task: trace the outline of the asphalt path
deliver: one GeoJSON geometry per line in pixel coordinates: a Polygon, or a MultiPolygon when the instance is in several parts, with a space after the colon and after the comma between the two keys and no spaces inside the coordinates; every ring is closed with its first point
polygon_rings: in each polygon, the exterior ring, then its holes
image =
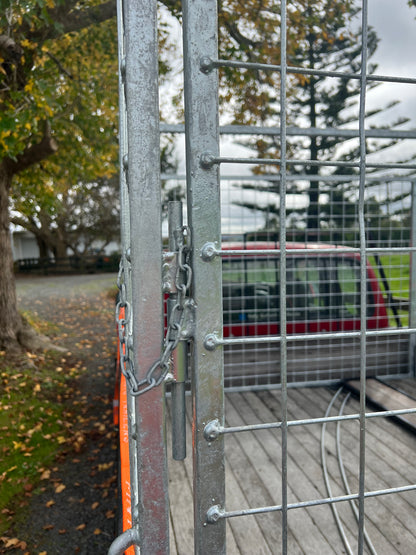
{"type": "Polygon", "coordinates": [[[117,483],[117,436],[112,419],[112,401],[114,382],[115,327],[114,320],[114,300],[109,293],[116,283],[116,274],[92,274],[71,276],[19,277],[16,281],[19,308],[54,324],[53,341],[68,350],[72,359],[82,361],[84,369],[77,385],[75,398],[68,401],[81,408],[81,417],[74,420],[85,440],[81,449],[75,452],[70,448],[56,460],[48,480],[44,480],[16,516],[13,531],[16,537],[27,544],[26,550],[10,550],[6,553],[56,555],[71,555],[75,553],[86,555],[106,553],[114,537],[117,507],[116,487],[117,483]]]}

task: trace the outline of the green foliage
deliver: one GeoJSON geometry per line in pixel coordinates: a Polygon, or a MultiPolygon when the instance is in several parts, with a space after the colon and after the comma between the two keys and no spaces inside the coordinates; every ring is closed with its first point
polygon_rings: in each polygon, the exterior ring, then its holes
{"type": "MultiPolygon", "coordinates": [[[[117,120],[117,48],[116,25],[114,18],[102,22],[96,25],[65,33],[61,23],[53,20],[55,5],[54,0],[24,2],[5,2],[4,10],[7,15],[0,22],[0,35],[9,37],[9,51],[3,47],[0,79],[1,99],[0,141],[3,155],[16,160],[30,145],[42,141],[45,121],[49,122],[52,136],[59,146],[58,154],[20,176],[18,186],[22,188],[31,187],[31,183],[45,184],[47,189],[52,179],[56,182],[65,176],[66,182],[102,176],[108,176],[115,172],[115,162],[117,158],[116,126],[117,120]],[[14,49],[15,55],[10,57],[10,48],[14,49]]],[[[62,11],[66,3],[70,14],[72,2],[56,2],[62,11]]],[[[98,2],[84,2],[82,10],[98,2]]]]}

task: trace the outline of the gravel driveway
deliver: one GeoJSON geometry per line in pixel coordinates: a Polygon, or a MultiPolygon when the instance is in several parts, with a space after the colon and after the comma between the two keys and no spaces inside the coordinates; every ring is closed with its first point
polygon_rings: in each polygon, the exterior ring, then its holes
{"type": "Polygon", "coordinates": [[[49,480],[43,482],[39,492],[33,494],[21,514],[17,514],[13,526],[13,533],[28,545],[26,550],[10,550],[6,553],[17,553],[51,555],[80,553],[86,555],[106,553],[114,536],[116,516],[117,438],[112,422],[112,400],[114,381],[115,326],[114,321],[114,301],[108,293],[117,279],[113,273],[75,276],[27,277],[17,279],[17,291],[20,309],[34,312],[56,325],[59,331],[53,340],[70,351],[72,357],[82,361],[85,369],[81,377],[73,403],[82,407],[81,418],[73,425],[81,427],[86,442],[80,452],[69,451],[57,460],[52,470],[49,480]]]}

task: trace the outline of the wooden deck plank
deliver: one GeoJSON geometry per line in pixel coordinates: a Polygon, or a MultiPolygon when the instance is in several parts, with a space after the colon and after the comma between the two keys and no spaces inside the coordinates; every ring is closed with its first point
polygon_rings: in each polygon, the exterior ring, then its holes
{"type": "MultiPolygon", "coordinates": [[[[416,401],[407,395],[391,387],[387,384],[375,379],[366,379],[366,395],[367,401],[375,405],[381,410],[393,410],[414,409],[416,405],[416,401]]],[[[416,414],[409,414],[395,417],[416,431],[416,414]]],[[[354,394],[359,394],[360,388],[360,380],[350,380],[346,382],[346,386],[352,390],[354,394]]]]}
{"type": "MultiPolygon", "coordinates": [[[[295,427],[289,429],[288,440],[288,451],[289,457],[288,464],[289,484],[299,489],[299,500],[310,500],[328,497],[324,482],[320,454],[320,436],[315,437],[307,427],[295,427]],[[304,474],[301,478],[298,473],[294,473],[294,468],[301,465],[304,474]]],[[[322,533],[327,537],[331,546],[335,546],[337,552],[342,553],[343,547],[329,505],[319,506],[308,509],[316,525],[322,529],[322,533]]],[[[274,400],[276,393],[260,392],[256,394],[248,393],[244,395],[250,396],[250,404],[259,399],[270,411],[270,415],[264,414],[269,419],[275,415],[276,404],[274,400]]],[[[347,511],[344,520],[344,525],[349,529],[354,529],[355,523],[352,515],[347,511]]],[[[344,493],[338,482],[332,480],[332,495],[338,495],[344,493]]],[[[288,413],[289,418],[295,419],[292,411],[299,412],[299,407],[295,406],[293,402],[289,402],[288,413]]]]}
{"type": "MultiPolygon", "coordinates": [[[[373,511],[368,510],[367,527],[371,529],[371,537],[378,537],[379,542],[383,541],[383,551],[379,548],[380,553],[392,553],[393,546],[401,554],[403,548],[414,550],[416,543],[412,522],[416,513],[414,505],[415,493],[410,492],[405,494],[379,497],[370,503],[366,500],[366,507],[371,507],[373,511]],[[385,526],[386,518],[388,518],[389,526],[385,526]],[[393,506],[394,511],[390,511],[393,506]]],[[[375,434],[368,433],[366,448],[367,459],[366,470],[366,490],[377,490],[412,483],[410,478],[408,482],[406,477],[389,464],[395,452],[381,451],[383,438],[393,438],[404,431],[392,424],[396,432],[388,435],[382,434],[375,429],[375,434]]],[[[348,433],[342,433],[344,463],[349,474],[350,486],[353,491],[357,491],[358,475],[358,422],[345,422],[342,427],[348,427],[348,433]],[[355,430],[351,430],[355,424],[355,430]]],[[[322,410],[326,407],[330,399],[329,395],[325,398],[321,396],[323,390],[317,391],[314,400],[322,399],[322,410]]],[[[409,474],[414,476],[413,466],[406,460],[405,465],[409,474]]],[[[408,450],[408,454],[414,453],[415,445],[415,438],[413,438],[413,444],[408,450]]],[[[370,425],[375,426],[383,420],[369,421],[370,425]]],[[[359,406],[353,406],[351,412],[357,412],[359,406]]]]}
{"type": "Polygon", "coordinates": [[[416,400],[416,380],[413,376],[408,378],[399,378],[389,379],[384,380],[384,383],[401,391],[416,400]]]}
{"type": "MultiPolygon", "coordinates": [[[[259,431],[225,435],[226,459],[226,506],[227,510],[281,504],[281,462],[280,431],[276,430],[259,431]]],[[[367,419],[366,460],[366,490],[382,489],[413,483],[416,478],[416,467],[413,463],[416,450],[416,437],[387,418],[367,419]]],[[[416,534],[414,525],[416,513],[416,491],[403,494],[395,494],[366,500],[366,527],[379,555],[408,554],[416,552],[416,534]]],[[[289,502],[326,497],[320,458],[320,441],[321,425],[289,427],[288,442],[288,456],[289,502]]],[[[340,554],[345,552],[329,505],[288,511],[289,554],[340,554]]],[[[227,519],[227,553],[231,555],[260,553],[277,555],[281,550],[280,512],[227,519]]],[[[192,465],[192,457],[190,452],[185,461],[173,461],[169,462],[172,534],[172,553],[187,555],[193,552],[192,465]]],[[[280,419],[280,390],[226,394],[226,425],[276,421],[280,419]]],[[[323,416],[334,392],[326,388],[295,388],[288,391],[288,417],[294,419],[323,416]]],[[[341,430],[341,446],[345,469],[353,492],[357,486],[358,466],[358,421],[344,421],[341,430]]],[[[335,444],[335,424],[328,424],[326,442],[328,470],[334,495],[345,492],[339,473],[335,444]]],[[[357,549],[357,526],[349,505],[338,502],[337,506],[353,551],[357,549]]],[[[350,398],[345,412],[358,413],[358,401],[350,398]]],[[[188,420],[190,417],[190,398],[188,398],[188,420]]],[[[190,446],[190,426],[187,433],[190,446]]]]}
{"type": "MultiPolygon", "coordinates": [[[[299,544],[305,552],[328,553],[343,553],[343,549],[334,549],[327,537],[339,540],[339,536],[333,534],[334,530],[332,520],[330,516],[330,510],[328,506],[315,508],[313,516],[308,510],[303,509],[290,511],[288,517],[290,533],[296,537],[299,544]]],[[[255,441],[251,455],[253,459],[258,461],[257,465],[263,469],[262,475],[272,492],[275,490],[279,491],[279,496],[275,500],[276,505],[281,502],[281,459],[280,455],[281,449],[281,434],[277,431],[267,430],[255,433],[243,434],[238,435],[242,445],[246,445],[246,435],[252,435],[255,441]],[[259,455],[263,450],[266,458],[265,464],[259,455]]],[[[314,482],[310,477],[302,471],[299,472],[299,467],[289,453],[288,467],[289,471],[289,484],[288,492],[289,502],[295,502],[305,498],[312,499],[320,497],[314,482]],[[291,471],[296,468],[296,477],[291,471]]],[[[255,393],[251,395],[252,404],[247,403],[247,397],[251,394],[244,394],[244,405],[244,412],[241,416],[245,424],[250,418],[253,407],[262,413],[264,420],[270,421],[271,416],[266,407],[260,403],[255,393]]],[[[297,454],[296,460],[304,460],[308,458],[302,443],[298,442],[296,446],[297,454]]],[[[229,394],[228,399],[234,398],[229,394]]]]}

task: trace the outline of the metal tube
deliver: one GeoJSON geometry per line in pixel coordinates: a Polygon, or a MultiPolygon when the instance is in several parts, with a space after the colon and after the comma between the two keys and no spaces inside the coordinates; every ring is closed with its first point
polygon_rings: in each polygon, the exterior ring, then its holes
{"type": "MultiPolygon", "coordinates": [[[[128,113],[128,180],[130,200],[130,228],[132,239],[131,245],[133,326],[132,335],[135,373],[138,381],[146,378],[146,374],[160,355],[163,336],[161,254],[162,247],[161,230],[160,162],[159,131],[157,7],[156,0],[125,1],[126,54],[126,75],[125,79],[126,105],[128,113]]],[[[138,492],[137,503],[132,508],[133,526],[139,526],[142,554],[160,554],[169,552],[169,522],[166,453],[164,426],[164,387],[157,387],[134,399],[136,418],[135,426],[137,467],[131,471],[137,473],[138,492]]]]}
{"type": "Polygon", "coordinates": [[[219,170],[217,166],[208,167],[200,165],[202,154],[207,151],[218,157],[219,145],[218,108],[218,72],[204,73],[199,61],[206,56],[215,57],[218,51],[217,30],[217,0],[188,0],[183,2],[184,74],[188,221],[192,231],[192,263],[193,273],[192,292],[196,304],[195,333],[192,348],[191,374],[193,410],[194,510],[195,554],[208,553],[225,554],[225,522],[221,521],[208,526],[207,513],[212,505],[225,506],[224,461],[223,437],[211,443],[204,438],[203,431],[206,422],[217,418],[223,423],[224,415],[223,372],[223,350],[208,351],[203,343],[206,335],[214,332],[219,333],[222,328],[222,293],[221,262],[218,258],[206,263],[199,254],[205,242],[212,242],[219,247],[221,239],[219,170]]]}
{"type": "MultiPolygon", "coordinates": [[[[128,304],[132,307],[131,269],[129,251],[131,243],[130,220],[130,203],[127,179],[128,125],[125,84],[126,68],[126,55],[125,46],[126,38],[123,0],[118,0],[117,7],[118,44],[119,90],[119,160],[120,170],[119,174],[120,184],[120,216],[121,264],[124,269],[123,276],[128,304]]],[[[131,506],[138,506],[138,487],[137,478],[136,439],[135,429],[136,421],[134,399],[126,387],[127,407],[128,439],[130,473],[130,488],[131,506]]],[[[126,337],[132,337],[132,317],[126,323],[126,337]]],[[[125,349],[130,351],[129,356],[133,356],[129,342],[126,342],[125,349]]],[[[123,514],[123,520],[127,521],[130,516],[123,514]]],[[[127,487],[124,483],[122,487],[127,487]]]]}
{"type": "MultiPolygon", "coordinates": [[[[174,380],[171,385],[172,413],[172,456],[174,460],[184,460],[186,456],[186,421],[185,398],[185,384],[187,360],[187,346],[185,341],[180,341],[174,351],[172,356],[174,380]]],[[[169,250],[177,253],[183,241],[182,236],[183,221],[182,204],[180,201],[170,201],[168,207],[169,250]]],[[[177,304],[178,293],[170,294],[168,306],[177,304]]]]}
{"type": "Polygon", "coordinates": [[[129,529],[124,532],[113,541],[108,551],[108,555],[122,555],[130,547],[134,546],[138,547],[140,539],[138,530],[134,528],[133,529],[129,529]]]}

